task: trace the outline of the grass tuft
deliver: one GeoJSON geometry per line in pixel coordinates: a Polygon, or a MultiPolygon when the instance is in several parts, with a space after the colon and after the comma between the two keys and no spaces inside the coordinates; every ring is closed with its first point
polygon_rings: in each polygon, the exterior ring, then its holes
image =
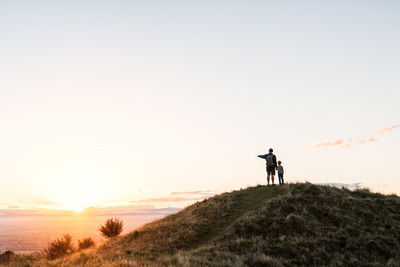
{"type": "Polygon", "coordinates": [[[71,235],[67,234],[66,233],[63,237],[50,242],[48,246],[44,249],[44,254],[46,258],[51,260],[64,256],[73,252],[74,252],[74,248],[72,244],[72,239],[71,235]]]}
{"type": "Polygon", "coordinates": [[[94,246],[95,244],[95,243],[91,237],[86,237],[88,238],[83,238],[82,240],[78,240],[78,246],[79,250],[82,250],[87,249],[94,246]]]}
{"type": "Polygon", "coordinates": [[[110,218],[112,219],[108,219],[104,224],[100,226],[99,230],[102,236],[103,236],[106,238],[112,238],[118,236],[123,230],[123,221],[118,218],[110,218]]]}

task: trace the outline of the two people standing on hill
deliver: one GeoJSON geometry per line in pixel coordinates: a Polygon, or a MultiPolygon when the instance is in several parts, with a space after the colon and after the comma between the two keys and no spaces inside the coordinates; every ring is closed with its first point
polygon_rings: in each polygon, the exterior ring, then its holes
{"type": "Polygon", "coordinates": [[[259,158],[262,158],[266,160],[266,164],[267,178],[268,186],[270,183],[270,176],[272,181],[272,185],[275,185],[274,180],[275,174],[275,170],[279,171],[278,172],[279,184],[284,184],[283,175],[284,171],[280,161],[277,162],[276,156],[273,154],[273,150],[271,147],[268,154],[262,155],[258,155],[259,158]]]}

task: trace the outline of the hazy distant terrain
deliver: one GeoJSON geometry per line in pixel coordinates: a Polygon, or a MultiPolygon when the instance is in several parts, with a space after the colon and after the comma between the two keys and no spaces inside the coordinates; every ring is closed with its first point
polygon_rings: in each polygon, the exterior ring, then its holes
{"type": "Polygon", "coordinates": [[[215,194],[213,191],[191,191],[189,192],[171,192],[170,196],[157,198],[150,198],[131,201],[132,204],[107,207],[89,207],[80,212],[64,210],[46,209],[0,209],[0,252],[10,250],[19,253],[40,251],[52,240],[58,238],[67,233],[72,235],[74,239],[79,239],[83,237],[92,237],[97,243],[105,241],[100,235],[98,229],[108,218],[117,217],[124,221],[124,229],[123,233],[127,233],[144,224],[154,220],[179,211],[183,207],[215,194]]]}
{"type": "Polygon", "coordinates": [[[26,216],[16,215],[0,216],[0,251],[10,250],[19,253],[40,251],[52,240],[61,236],[64,234],[69,233],[76,239],[84,237],[92,237],[95,241],[100,242],[105,240],[99,235],[98,228],[107,219],[114,216],[121,218],[125,222],[124,234],[139,226],[151,221],[162,217],[170,213],[176,212],[178,209],[170,208],[172,209],[166,209],[161,212],[156,210],[152,212],[144,213],[128,214],[83,215],[85,216],[74,215],[54,215],[50,216],[46,215],[26,216]]]}

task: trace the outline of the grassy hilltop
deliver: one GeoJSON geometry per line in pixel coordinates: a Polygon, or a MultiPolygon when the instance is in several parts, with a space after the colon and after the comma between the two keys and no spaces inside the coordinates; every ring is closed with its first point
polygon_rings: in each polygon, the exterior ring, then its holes
{"type": "Polygon", "coordinates": [[[400,197],[375,194],[365,190],[352,191],[307,183],[305,184],[290,184],[272,187],[258,186],[222,194],[194,204],[177,213],[148,224],[126,235],[113,239],[96,249],[86,250],[61,259],[47,261],[36,256],[18,256],[10,262],[10,266],[27,266],[23,264],[38,266],[128,266],[159,265],[182,266],[241,266],[245,265],[258,266],[380,266],[400,266],[400,197]]]}

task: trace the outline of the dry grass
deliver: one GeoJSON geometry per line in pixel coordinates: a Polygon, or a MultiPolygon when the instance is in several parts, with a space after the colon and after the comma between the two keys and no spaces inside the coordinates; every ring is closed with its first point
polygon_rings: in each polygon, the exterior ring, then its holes
{"type": "MultiPolygon", "coordinates": [[[[400,266],[400,198],[394,195],[388,196],[372,193],[367,190],[350,190],[307,184],[290,184],[274,187],[259,186],[223,194],[195,204],[178,213],[148,224],[127,235],[113,238],[97,249],[91,249],[52,261],[43,261],[38,266],[263,266],[400,266]]],[[[30,260],[32,267],[39,261],[30,260]]]]}

